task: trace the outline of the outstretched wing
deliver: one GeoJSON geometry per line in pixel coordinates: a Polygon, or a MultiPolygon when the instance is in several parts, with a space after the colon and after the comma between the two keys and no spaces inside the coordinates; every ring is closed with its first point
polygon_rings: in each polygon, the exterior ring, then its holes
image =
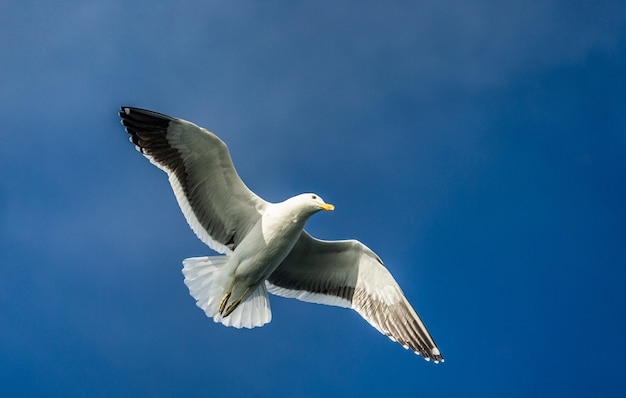
{"type": "Polygon", "coordinates": [[[402,292],[399,286],[377,255],[364,245],[356,240],[337,241],[324,241],[316,239],[303,232],[290,254],[270,276],[267,282],[269,291],[277,295],[322,304],[340,306],[354,309],[375,328],[395,341],[421,355],[427,360],[443,361],[443,357],[425,326],[402,292]]]}
{"type": "Polygon", "coordinates": [[[192,229],[203,242],[216,251],[229,254],[241,241],[248,231],[258,220],[267,203],[247,188],[236,172],[226,145],[216,136],[207,130],[187,121],[146,110],[123,106],[119,114],[125,127],[137,149],[154,164],[166,172],[180,207],[192,229]]]}

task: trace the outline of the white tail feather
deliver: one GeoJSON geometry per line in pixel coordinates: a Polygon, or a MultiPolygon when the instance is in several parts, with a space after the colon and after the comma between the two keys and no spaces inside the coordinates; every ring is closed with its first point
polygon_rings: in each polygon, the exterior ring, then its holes
{"type": "Polygon", "coordinates": [[[230,256],[213,256],[207,257],[186,258],[183,262],[184,267],[182,271],[185,277],[184,281],[189,289],[191,296],[196,299],[196,305],[204,311],[206,315],[218,323],[237,328],[251,328],[261,326],[271,321],[271,310],[266,285],[262,283],[243,301],[236,308],[232,313],[223,318],[219,311],[219,305],[230,283],[229,272],[219,272],[228,270],[224,266],[229,260],[230,256]]]}

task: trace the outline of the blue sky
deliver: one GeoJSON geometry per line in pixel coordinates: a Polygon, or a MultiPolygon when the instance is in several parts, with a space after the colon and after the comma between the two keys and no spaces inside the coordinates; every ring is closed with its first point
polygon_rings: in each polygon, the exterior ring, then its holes
{"type": "Polygon", "coordinates": [[[599,396],[624,392],[626,270],[626,4],[621,1],[519,1],[345,2],[87,2],[6,2],[0,6],[0,99],[3,112],[0,159],[0,387],[3,396],[323,396],[599,396]],[[314,191],[336,206],[336,211],[314,216],[307,230],[325,239],[358,238],[380,255],[428,326],[447,361],[440,365],[429,364],[381,335],[351,311],[272,297],[273,321],[259,330],[236,330],[212,323],[195,305],[183,283],[181,259],[211,253],[191,232],[178,208],[165,175],[134,150],[115,115],[119,105],[139,106],[190,120],[215,132],[228,144],[237,169],[248,186],[267,200],[279,201],[298,193],[314,191]]]}

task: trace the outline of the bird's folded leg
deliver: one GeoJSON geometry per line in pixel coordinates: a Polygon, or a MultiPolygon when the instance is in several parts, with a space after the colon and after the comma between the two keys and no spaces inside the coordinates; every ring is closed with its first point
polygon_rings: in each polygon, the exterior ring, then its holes
{"type": "Polygon", "coordinates": [[[227,291],[223,297],[220,303],[218,310],[220,314],[222,314],[231,295],[233,288],[235,284],[236,278],[233,278],[233,279],[227,291]]]}
{"type": "MultiPolygon", "coordinates": [[[[250,290],[250,286],[248,286],[240,297],[236,300],[228,307],[223,315],[223,317],[225,317],[231,314],[241,302],[246,295],[249,291],[250,290]]],[[[232,290],[232,285],[231,288],[232,290]]]]}

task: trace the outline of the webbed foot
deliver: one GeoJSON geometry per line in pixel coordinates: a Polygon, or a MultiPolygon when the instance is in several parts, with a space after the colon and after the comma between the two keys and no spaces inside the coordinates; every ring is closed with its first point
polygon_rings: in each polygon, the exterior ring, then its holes
{"type": "Polygon", "coordinates": [[[223,314],[225,308],[232,293],[232,289],[233,289],[235,282],[235,278],[233,278],[233,280],[230,285],[227,291],[223,297],[220,303],[218,310],[220,314],[223,314]]]}
{"type": "MultiPolygon", "coordinates": [[[[231,314],[242,301],[250,289],[248,286],[241,296],[230,305],[222,315],[224,317],[225,317],[231,314]]],[[[230,296],[230,293],[227,294],[230,296]]]]}

